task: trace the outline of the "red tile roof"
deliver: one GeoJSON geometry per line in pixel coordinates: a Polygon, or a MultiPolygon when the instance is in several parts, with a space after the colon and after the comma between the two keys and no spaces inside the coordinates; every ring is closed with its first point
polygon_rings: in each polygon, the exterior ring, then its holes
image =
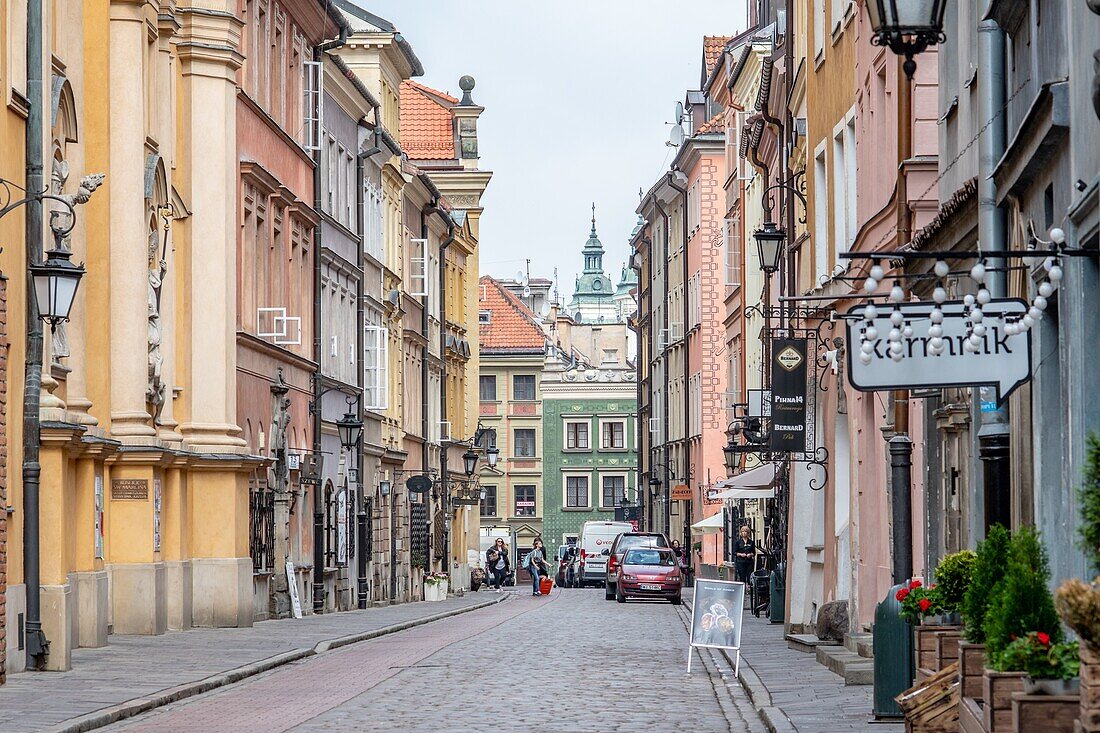
{"type": "Polygon", "coordinates": [[[734,37],[731,36],[704,36],[703,42],[705,73],[704,77],[708,77],[719,60],[722,52],[727,43],[734,37]]]}
{"type": "Polygon", "coordinates": [[[411,160],[435,160],[455,158],[453,123],[450,108],[460,101],[445,93],[410,80],[402,81],[400,93],[400,145],[411,160]]]}
{"type": "Polygon", "coordinates": [[[724,133],[723,117],[723,113],[718,113],[708,121],[698,130],[696,134],[701,134],[724,133]]]}
{"type": "Polygon", "coordinates": [[[518,298],[492,277],[482,276],[479,281],[480,288],[478,308],[480,312],[489,311],[489,323],[479,323],[480,352],[485,353],[542,353],[545,347],[546,337],[535,314],[518,298]]]}

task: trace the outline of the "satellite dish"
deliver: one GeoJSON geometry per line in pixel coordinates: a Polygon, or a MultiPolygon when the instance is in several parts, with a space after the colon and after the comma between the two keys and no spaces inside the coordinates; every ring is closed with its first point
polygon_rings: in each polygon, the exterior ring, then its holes
{"type": "Polygon", "coordinates": [[[676,121],[676,125],[681,125],[683,120],[684,114],[684,109],[683,105],[680,101],[676,101],[674,118],[676,121]]]}
{"type": "Polygon", "coordinates": [[[531,296],[532,292],[530,287],[525,284],[525,285],[522,292],[523,292],[523,297],[528,298],[531,296]]]}
{"type": "Polygon", "coordinates": [[[415,475],[406,480],[406,486],[409,492],[414,493],[424,493],[430,490],[432,486],[432,481],[430,477],[426,475],[415,475]]]}
{"type": "Polygon", "coordinates": [[[678,124],[672,127],[669,141],[672,146],[678,147],[684,143],[684,131],[681,125],[678,124]]]}
{"type": "Polygon", "coordinates": [[[517,282],[523,282],[525,277],[525,274],[523,270],[519,270],[521,271],[517,271],[517,279],[516,277],[517,282]]]}

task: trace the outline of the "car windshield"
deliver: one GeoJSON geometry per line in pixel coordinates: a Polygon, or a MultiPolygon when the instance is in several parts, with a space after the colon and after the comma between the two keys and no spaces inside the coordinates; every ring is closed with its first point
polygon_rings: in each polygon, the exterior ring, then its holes
{"type": "Polygon", "coordinates": [[[662,535],[625,535],[620,538],[619,549],[621,552],[634,547],[641,547],[645,546],[652,547],[668,547],[662,535]]]}
{"type": "Polygon", "coordinates": [[[632,549],[626,554],[624,564],[638,565],[659,566],[671,567],[675,565],[672,554],[666,551],[665,552],[655,549],[632,549]]]}

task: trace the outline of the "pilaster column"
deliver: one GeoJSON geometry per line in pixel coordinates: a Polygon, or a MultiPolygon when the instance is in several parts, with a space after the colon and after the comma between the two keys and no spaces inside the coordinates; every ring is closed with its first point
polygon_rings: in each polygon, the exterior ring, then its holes
{"type": "Polygon", "coordinates": [[[146,37],[143,4],[140,0],[112,0],[110,7],[109,59],[110,63],[110,169],[112,184],[109,190],[111,218],[110,304],[111,408],[112,433],[117,436],[155,436],[145,401],[148,349],[148,326],[146,313],[148,293],[147,226],[145,221],[144,170],[145,159],[144,56],[146,37]]]}
{"type": "Polygon", "coordinates": [[[192,7],[180,10],[181,29],[176,47],[182,70],[176,176],[176,184],[194,214],[177,225],[176,272],[176,381],[184,390],[175,410],[185,445],[193,450],[227,451],[245,447],[236,421],[236,337],[237,239],[236,220],[238,169],[236,118],[236,73],[244,60],[239,50],[242,23],[233,13],[234,2],[222,0],[205,8],[192,7]]]}

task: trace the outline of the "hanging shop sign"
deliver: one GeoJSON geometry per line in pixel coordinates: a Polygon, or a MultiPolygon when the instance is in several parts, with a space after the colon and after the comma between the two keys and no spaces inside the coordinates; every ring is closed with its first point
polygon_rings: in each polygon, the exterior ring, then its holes
{"type": "Polygon", "coordinates": [[[690,500],[694,497],[691,490],[687,484],[677,484],[672,487],[670,493],[670,500],[690,500]]]}
{"type": "Polygon", "coordinates": [[[980,316],[974,317],[974,306],[961,301],[945,302],[941,304],[920,302],[901,304],[892,309],[880,308],[873,319],[866,318],[867,306],[854,306],[846,315],[848,376],[852,386],[859,391],[977,386],[996,387],[998,406],[1031,377],[1031,331],[1011,327],[1028,314],[1029,304],[1020,299],[993,299],[981,306],[980,316]]]}
{"type": "Polygon", "coordinates": [[[807,451],[807,367],[808,339],[779,338],[772,341],[771,388],[771,430],[769,440],[769,449],[774,452],[803,453],[807,451]]]}

